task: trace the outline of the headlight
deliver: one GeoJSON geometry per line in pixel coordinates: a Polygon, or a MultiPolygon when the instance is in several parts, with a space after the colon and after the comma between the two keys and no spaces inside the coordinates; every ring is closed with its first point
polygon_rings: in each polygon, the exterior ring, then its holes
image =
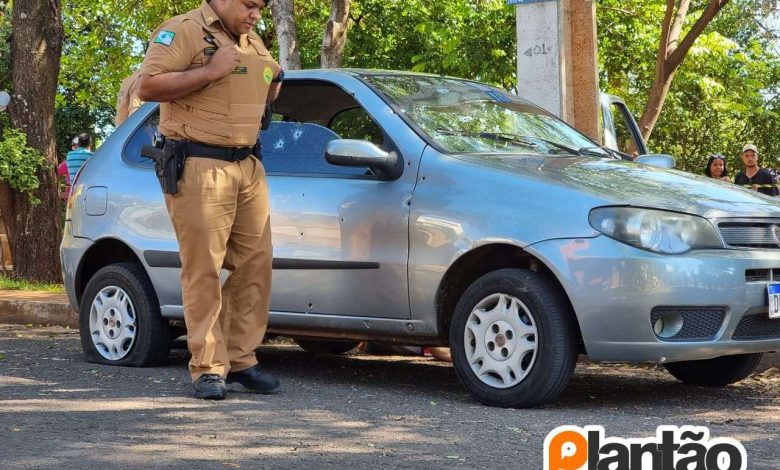
{"type": "Polygon", "coordinates": [[[714,248],[723,248],[723,244],[714,226],[707,220],[701,217],[685,214],[656,210],[626,207],[604,207],[591,210],[589,218],[590,225],[596,230],[609,237],[632,246],[655,253],[672,254],[681,254],[693,249],[714,248]]]}

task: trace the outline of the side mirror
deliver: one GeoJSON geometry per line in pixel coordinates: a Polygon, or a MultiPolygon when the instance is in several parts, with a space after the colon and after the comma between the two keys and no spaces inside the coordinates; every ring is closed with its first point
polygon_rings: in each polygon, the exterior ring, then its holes
{"type": "Polygon", "coordinates": [[[325,158],[328,163],[341,166],[350,166],[367,167],[378,173],[381,180],[394,180],[400,177],[403,172],[403,159],[395,152],[386,152],[374,144],[363,140],[339,139],[328,142],[325,152],[325,158]]]}
{"type": "Polygon", "coordinates": [[[669,169],[673,169],[676,165],[676,161],[672,156],[664,154],[646,154],[638,157],[634,160],[637,163],[669,169]]]}

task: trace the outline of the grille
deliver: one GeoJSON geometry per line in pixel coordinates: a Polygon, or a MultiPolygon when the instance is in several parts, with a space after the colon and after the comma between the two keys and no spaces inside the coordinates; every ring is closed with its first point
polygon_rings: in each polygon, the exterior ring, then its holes
{"type": "Polygon", "coordinates": [[[780,248],[780,243],[775,236],[776,227],[780,227],[780,221],[771,222],[769,221],[762,221],[760,222],[722,222],[718,224],[721,235],[726,244],[732,247],[757,248],[772,248],[776,249],[780,248]]]}
{"type": "Polygon", "coordinates": [[[775,268],[771,269],[750,269],[745,271],[746,282],[771,282],[776,280],[780,281],[780,268],[775,268]]]}
{"type": "Polygon", "coordinates": [[[743,317],[738,324],[732,337],[735,340],[745,340],[761,338],[780,338],[780,319],[771,319],[765,314],[757,314],[755,315],[748,315],[743,317]]]}
{"type": "Polygon", "coordinates": [[[668,314],[675,313],[681,315],[683,319],[683,326],[681,330],[673,336],[659,339],[663,341],[684,341],[699,340],[701,341],[713,339],[721,327],[725,316],[725,309],[721,308],[698,308],[694,309],[666,307],[656,307],[651,313],[651,327],[661,317],[668,314]]]}

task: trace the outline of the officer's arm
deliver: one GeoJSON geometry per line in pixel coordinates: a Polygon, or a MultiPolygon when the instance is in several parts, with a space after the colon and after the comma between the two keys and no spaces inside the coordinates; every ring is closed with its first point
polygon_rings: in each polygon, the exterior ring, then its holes
{"type": "Polygon", "coordinates": [[[266,102],[269,104],[274,102],[277,98],[280,92],[281,87],[281,83],[279,82],[274,82],[270,86],[266,102]]]}
{"type": "Polygon", "coordinates": [[[169,72],[154,76],[146,75],[142,75],[140,79],[139,90],[139,98],[143,101],[167,102],[174,101],[188,95],[193,92],[200,89],[217,78],[212,71],[207,67],[202,67],[192,70],[180,72],[169,72]]]}
{"type": "Polygon", "coordinates": [[[143,101],[167,102],[176,100],[204,87],[211,82],[219,79],[232,72],[239,61],[239,53],[235,47],[225,47],[218,49],[207,64],[202,66],[194,61],[195,57],[202,52],[205,43],[203,39],[201,26],[193,21],[181,19],[177,17],[165,23],[152,36],[140,73],[138,96],[143,101]]]}
{"type": "Polygon", "coordinates": [[[172,71],[154,75],[143,75],[140,80],[139,89],[139,97],[144,101],[152,101],[163,102],[174,101],[202,88],[212,82],[230,74],[240,62],[240,56],[238,50],[234,45],[218,49],[209,62],[204,66],[184,71],[172,71]]]}

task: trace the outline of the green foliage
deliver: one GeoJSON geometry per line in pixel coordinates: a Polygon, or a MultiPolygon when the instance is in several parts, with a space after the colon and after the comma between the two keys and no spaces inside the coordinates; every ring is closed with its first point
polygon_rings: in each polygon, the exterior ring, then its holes
{"type": "MultiPolygon", "coordinates": [[[[511,89],[516,87],[515,9],[502,0],[452,0],[445,2],[438,0],[409,0],[405,1],[369,0],[353,0],[350,12],[351,17],[344,57],[344,67],[410,70],[476,79],[511,89]]],[[[329,15],[329,2],[299,2],[295,4],[301,50],[301,61],[304,68],[318,67],[323,30],[329,15]]]]}
{"type": "Polygon", "coordinates": [[[11,6],[6,3],[0,5],[0,90],[9,90],[11,82],[11,70],[10,66],[11,46],[10,38],[12,30],[11,21],[11,6]]]}
{"type": "Polygon", "coordinates": [[[5,126],[3,130],[3,134],[0,140],[0,179],[18,192],[27,193],[34,203],[38,202],[32,193],[39,185],[39,181],[36,175],[37,171],[45,164],[45,158],[41,153],[27,146],[27,138],[25,133],[20,130],[5,126]]]}
{"type": "MultiPolygon", "coordinates": [[[[764,166],[777,166],[780,155],[780,137],[776,130],[780,108],[780,58],[756,20],[764,14],[765,2],[757,0],[732,0],[698,39],[676,74],[659,120],[649,144],[652,151],[677,156],[679,168],[696,173],[703,173],[708,154],[722,153],[728,156],[728,167],[732,175],[742,167],[738,153],[744,143],[749,141],[758,144],[764,166]]],[[[665,3],[655,0],[639,0],[629,3],[613,0],[599,0],[598,7],[600,76],[602,89],[624,98],[638,116],[643,110],[653,78],[665,3]]],[[[706,2],[693,2],[684,31],[697,19],[706,2]]]]}
{"type": "MultiPolygon", "coordinates": [[[[780,133],[775,131],[780,113],[780,66],[778,56],[756,19],[765,17],[773,3],[765,0],[732,0],[701,36],[677,73],[664,108],[649,145],[653,151],[676,155],[680,168],[701,173],[708,153],[727,153],[732,174],[739,164],[738,152],[745,140],[758,144],[765,165],[780,165],[780,133]]],[[[516,89],[515,9],[502,0],[352,0],[344,67],[412,70],[477,79],[511,90],[516,89]]],[[[89,130],[110,131],[119,83],[141,63],[145,43],[161,21],[199,6],[199,0],[115,0],[67,0],[62,3],[66,37],[63,52],[56,120],[60,153],[64,155],[72,135],[89,130]]],[[[601,89],[623,97],[637,116],[643,111],[654,75],[661,25],[666,3],[661,0],[597,0],[601,89]]],[[[295,1],[302,67],[318,68],[324,28],[329,15],[330,1],[295,1]]],[[[0,19],[0,87],[8,70],[4,64],[10,27],[0,19]]],[[[264,10],[263,40],[277,54],[270,10],[264,10]]],[[[693,1],[684,29],[690,29],[707,2],[693,1]]]]}

